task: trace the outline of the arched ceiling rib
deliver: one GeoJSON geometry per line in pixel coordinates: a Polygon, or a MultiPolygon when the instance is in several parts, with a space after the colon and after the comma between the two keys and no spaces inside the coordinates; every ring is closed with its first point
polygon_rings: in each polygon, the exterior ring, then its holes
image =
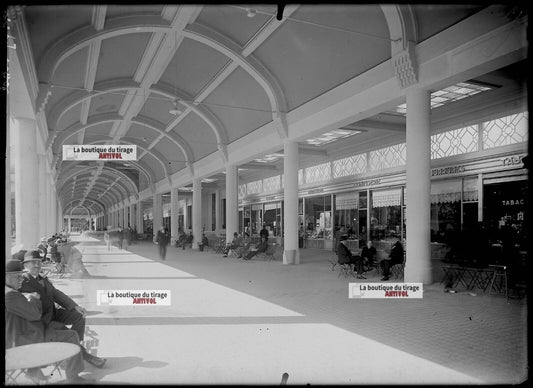
{"type": "MultiPolygon", "coordinates": [[[[60,175],[58,181],[59,186],[63,186],[63,183],[67,182],[73,177],[82,175],[87,172],[95,171],[93,167],[87,167],[80,169],[76,168],[77,165],[73,165],[68,169],[63,170],[60,175]]],[[[127,183],[130,190],[138,197],[138,187],[136,183],[129,177],[125,174],[120,171],[107,167],[104,165],[103,169],[103,173],[112,175],[115,178],[119,177],[123,179],[127,183]]]]}
{"type": "MultiPolygon", "coordinates": [[[[145,32],[172,34],[176,32],[162,18],[151,15],[145,17],[131,16],[108,20],[103,30],[95,32],[93,26],[85,27],[73,32],[57,42],[54,46],[47,51],[39,67],[39,78],[43,80],[40,92],[40,100],[44,100],[45,96],[52,92],[53,76],[59,65],[69,56],[97,40],[102,40],[126,34],[145,32]]],[[[273,118],[277,117],[280,112],[286,112],[286,106],[284,97],[280,87],[274,78],[258,60],[243,56],[240,52],[240,46],[221,34],[214,31],[206,26],[202,26],[197,24],[177,32],[182,36],[198,41],[222,53],[244,69],[261,85],[268,97],[271,104],[273,118]]]]}

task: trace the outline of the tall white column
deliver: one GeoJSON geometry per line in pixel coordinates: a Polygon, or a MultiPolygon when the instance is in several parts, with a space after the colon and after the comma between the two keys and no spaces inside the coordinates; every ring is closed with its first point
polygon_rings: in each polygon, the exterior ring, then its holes
{"type": "Polygon", "coordinates": [[[137,233],[143,233],[144,231],[143,218],[143,212],[142,201],[138,201],[136,207],[136,219],[137,233]]]}
{"type": "Polygon", "coordinates": [[[133,203],[131,203],[129,207],[129,226],[133,229],[135,225],[136,221],[135,204],[133,203]]]}
{"type": "Polygon", "coordinates": [[[226,242],[231,243],[234,233],[238,231],[238,169],[236,165],[227,165],[226,168],[226,242]]]}
{"type": "MultiPolygon", "coordinates": [[[[12,122],[9,118],[9,114],[8,113],[6,123],[6,146],[5,169],[5,210],[6,208],[5,217],[5,260],[11,257],[12,234],[11,203],[11,187],[10,160],[12,156],[10,150],[10,134],[12,122]]],[[[9,107],[9,102],[6,106],[9,107]]]]}
{"type": "Polygon", "coordinates": [[[432,284],[430,232],[430,140],[430,91],[414,89],[407,92],[406,140],[407,154],[406,188],[407,192],[406,201],[406,247],[405,282],[420,282],[424,284],[432,284]]]}
{"type": "Polygon", "coordinates": [[[72,227],[71,224],[71,216],[68,216],[68,227],[67,229],[68,233],[71,233],[72,229],[70,228],[72,227]]]}
{"type": "Polygon", "coordinates": [[[284,203],[284,245],[283,264],[299,264],[300,260],[298,242],[298,179],[299,155],[298,144],[293,141],[286,140],[284,143],[284,203]]]}
{"type": "Polygon", "coordinates": [[[47,183],[46,186],[46,229],[45,236],[48,238],[53,234],[52,229],[53,231],[52,222],[53,222],[52,217],[52,201],[53,203],[52,194],[52,180],[51,175],[49,169],[47,169],[46,178],[47,183]]]}
{"type": "Polygon", "coordinates": [[[202,187],[200,178],[194,178],[193,181],[192,219],[192,231],[194,238],[193,243],[193,247],[195,250],[198,246],[198,243],[201,242],[202,236],[202,187]]]}
{"type": "Polygon", "coordinates": [[[162,220],[163,216],[162,209],[162,194],[156,193],[153,198],[153,241],[155,242],[157,234],[162,225],[162,220]]]}
{"type": "Polygon", "coordinates": [[[179,211],[179,207],[178,203],[179,199],[179,193],[178,188],[171,188],[171,243],[173,246],[178,237],[178,233],[179,223],[178,221],[179,217],[178,213],[179,211]]]}
{"type": "MultiPolygon", "coordinates": [[[[221,233],[222,229],[223,221],[221,209],[221,190],[217,189],[215,193],[215,210],[216,218],[215,231],[217,234],[221,233]]],[[[227,181],[226,184],[227,186],[227,181]]]]}
{"type": "Polygon", "coordinates": [[[38,161],[38,186],[37,190],[38,194],[38,201],[39,205],[38,220],[36,220],[38,224],[38,233],[40,237],[45,236],[46,224],[46,165],[46,159],[44,155],[38,155],[37,159],[38,161]]]}
{"type": "Polygon", "coordinates": [[[36,149],[36,143],[37,129],[35,120],[19,118],[14,120],[13,136],[15,152],[15,200],[16,232],[16,243],[22,245],[22,249],[31,250],[37,246],[39,239],[39,230],[37,217],[39,216],[38,188],[35,186],[38,181],[38,165],[36,149]]]}

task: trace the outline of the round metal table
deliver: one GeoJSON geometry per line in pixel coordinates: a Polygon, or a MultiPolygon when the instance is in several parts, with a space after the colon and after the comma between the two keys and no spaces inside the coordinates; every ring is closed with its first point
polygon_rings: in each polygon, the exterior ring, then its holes
{"type": "Polygon", "coordinates": [[[52,373],[59,368],[59,364],[63,361],[68,359],[76,355],[80,352],[80,347],[74,344],[61,342],[48,342],[44,343],[38,343],[20,346],[12,348],[6,349],[5,357],[6,379],[6,383],[10,382],[16,384],[16,378],[23,373],[32,368],[39,368],[51,365],[55,366],[52,373]]]}

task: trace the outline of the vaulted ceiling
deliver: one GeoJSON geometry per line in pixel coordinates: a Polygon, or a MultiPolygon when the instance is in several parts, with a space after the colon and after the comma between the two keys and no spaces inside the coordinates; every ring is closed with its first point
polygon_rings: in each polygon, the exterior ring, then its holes
{"type": "MultiPolygon", "coordinates": [[[[160,5],[76,5],[24,6],[23,13],[38,80],[38,93],[34,102],[35,109],[45,113],[48,132],[47,145],[52,151],[64,210],[82,205],[95,213],[146,189],[154,190],[158,182],[171,182],[171,176],[181,171],[193,171],[194,164],[216,153],[227,154],[229,145],[243,139],[275,120],[391,59],[398,39],[394,17],[387,5],[291,5],[285,6],[282,20],[276,19],[277,5],[216,5],[194,6],[160,5]],[[139,160],[126,162],[79,162],[62,160],[62,146],[68,144],[136,144],[139,160]]],[[[377,141],[392,142],[404,135],[405,117],[381,113],[362,122],[342,126],[359,134],[344,140],[316,146],[301,140],[301,165],[338,153],[349,152],[377,141]]],[[[418,43],[423,42],[483,10],[483,5],[421,5],[404,6],[405,21],[414,27],[408,35],[418,43]]],[[[525,71],[520,65],[483,75],[487,81],[498,79],[498,88],[522,88],[525,71]]],[[[239,173],[242,180],[252,179],[273,169],[280,173],[280,159],[266,165],[250,160],[239,173]]],[[[212,178],[223,178],[221,171],[213,171],[212,178]]],[[[499,10],[508,13],[511,21],[513,8],[499,10]]],[[[442,121],[452,113],[442,110],[442,121]]]]}

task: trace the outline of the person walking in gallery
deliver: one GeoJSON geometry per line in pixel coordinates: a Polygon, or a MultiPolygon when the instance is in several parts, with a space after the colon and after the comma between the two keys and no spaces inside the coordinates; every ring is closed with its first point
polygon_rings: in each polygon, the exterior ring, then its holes
{"type": "MultiPolygon", "coordinates": [[[[42,313],[41,320],[46,330],[66,330],[65,325],[72,325],[71,329],[76,332],[80,342],[84,340],[86,310],[61,291],[54,287],[47,277],[42,277],[40,273],[42,266],[42,262],[40,258],[35,258],[29,251],[23,262],[23,264],[27,272],[23,274],[22,284],[19,290],[23,293],[38,293],[42,304],[42,313]]],[[[81,353],[84,360],[97,367],[102,368],[107,359],[91,355],[80,343],[81,353]]]]}
{"type": "Polygon", "coordinates": [[[390,274],[390,268],[395,265],[403,263],[404,256],[404,252],[403,247],[399,239],[392,247],[390,252],[387,258],[381,260],[380,264],[382,267],[383,272],[383,276],[382,281],[386,281],[389,280],[390,274]]]}
{"type": "Polygon", "coordinates": [[[361,256],[354,256],[350,250],[347,246],[348,237],[345,235],[340,236],[340,241],[337,247],[337,251],[338,263],[342,265],[343,264],[348,264],[354,266],[354,270],[357,269],[358,279],[364,279],[362,265],[362,260],[361,256]]]}
{"type": "Polygon", "coordinates": [[[260,241],[255,247],[250,249],[248,253],[245,257],[242,258],[245,260],[250,260],[256,255],[261,252],[265,252],[267,250],[268,246],[268,239],[263,237],[260,241]]]}
{"type": "MultiPolygon", "coordinates": [[[[35,292],[23,294],[19,291],[23,281],[23,270],[22,263],[18,260],[10,260],[6,262],[5,275],[5,344],[6,350],[13,347],[45,342],[66,342],[79,346],[79,338],[75,330],[56,330],[50,327],[46,330],[41,320],[42,314],[42,305],[39,294],[35,292]]],[[[67,383],[89,383],[92,382],[77,375],[84,369],[81,352],[65,362],[67,383]]],[[[26,370],[26,374],[37,384],[50,378],[44,375],[40,368],[31,368],[26,370]]]]}
{"type": "Polygon", "coordinates": [[[170,241],[170,237],[167,230],[163,225],[157,233],[156,239],[156,243],[158,244],[159,251],[159,255],[160,259],[164,260],[166,259],[166,255],[167,245],[168,245],[170,241]]]}

